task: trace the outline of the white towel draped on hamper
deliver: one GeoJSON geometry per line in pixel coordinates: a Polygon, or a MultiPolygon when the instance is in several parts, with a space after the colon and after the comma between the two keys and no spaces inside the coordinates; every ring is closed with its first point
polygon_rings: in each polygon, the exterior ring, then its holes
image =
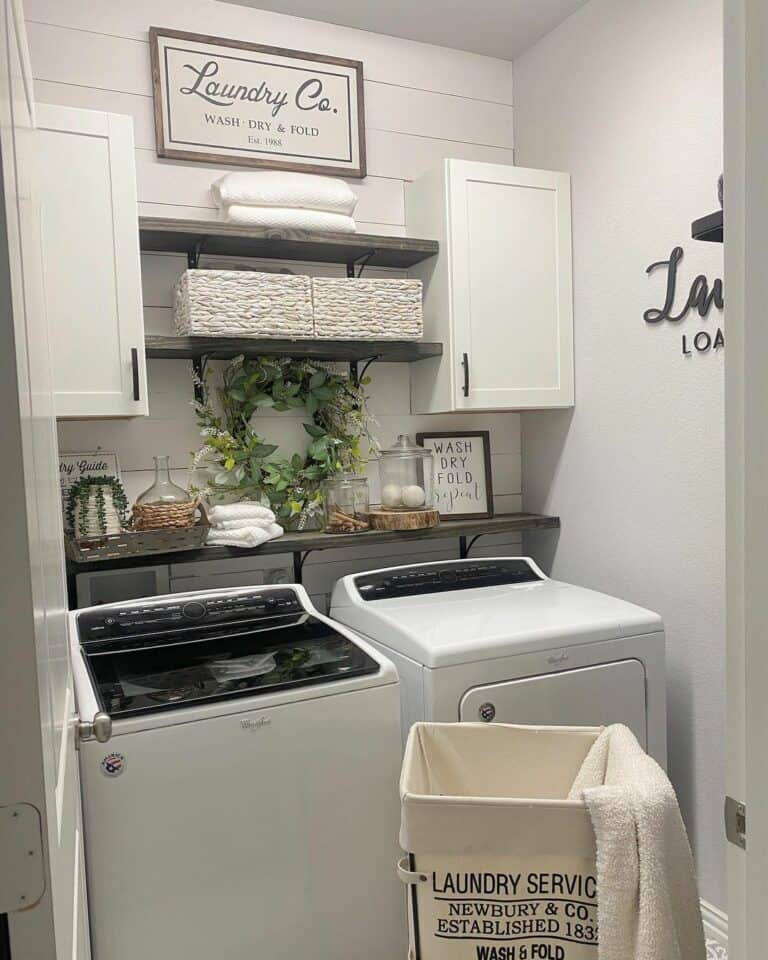
{"type": "Polygon", "coordinates": [[[573,784],[569,799],[585,801],[595,831],[597,850],[599,960],[704,960],[706,952],[693,861],[686,833],[673,789],[663,769],[642,750],[631,731],[620,724],[606,728],[592,746],[573,784]]]}

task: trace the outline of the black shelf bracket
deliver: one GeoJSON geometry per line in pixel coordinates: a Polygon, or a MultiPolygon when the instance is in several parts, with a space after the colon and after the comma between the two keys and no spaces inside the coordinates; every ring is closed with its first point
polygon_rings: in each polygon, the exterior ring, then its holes
{"type": "Polygon", "coordinates": [[[305,551],[295,551],[292,553],[293,561],[293,566],[294,582],[298,584],[302,584],[303,567],[306,560],[312,550],[307,550],[305,551]]]}
{"type": "Polygon", "coordinates": [[[346,274],[348,278],[358,278],[362,275],[363,271],[369,262],[376,253],[376,249],[371,249],[359,257],[346,263],[346,274]],[[356,273],[356,266],[358,268],[356,273]]]}
{"type": "Polygon", "coordinates": [[[467,559],[472,548],[475,543],[483,534],[477,534],[469,539],[469,543],[466,536],[459,536],[459,559],[467,559]]]}
{"type": "Polygon", "coordinates": [[[359,360],[353,360],[349,361],[349,376],[352,383],[357,387],[361,382],[371,364],[380,359],[380,355],[375,355],[366,359],[361,370],[359,370],[359,360]]]}
{"type": "Polygon", "coordinates": [[[199,266],[199,261],[203,244],[203,239],[198,239],[195,243],[193,248],[187,251],[187,260],[189,269],[197,269],[199,266]]]}
{"type": "Polygon", "coordinates": [[[194,387],[194,398],[197,403],[205,403],[206,399],[205,377],[208,360],[207,355],[202,354],[192,358],[192,363],[194,387]]]}

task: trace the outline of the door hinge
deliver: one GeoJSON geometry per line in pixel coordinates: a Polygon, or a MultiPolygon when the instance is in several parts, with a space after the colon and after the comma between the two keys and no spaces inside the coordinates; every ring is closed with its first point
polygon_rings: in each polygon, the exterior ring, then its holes
{"type": "Polygon", "coordinates": [[[746,805],[742,802],[736,800],[729,796],[725,797],[725,820],[726,836],[728,841],[743,849],[746,849],[746,805]]]}
{"type": "Polygon", "coordinates": [[[41,898],[45,889],[41,824],[39,813],[34,805],[27,803],[18,803],[0,806],[0,862],[4,868],[0,871],[0,913],[23,910],[35,905],[41,898]]]}

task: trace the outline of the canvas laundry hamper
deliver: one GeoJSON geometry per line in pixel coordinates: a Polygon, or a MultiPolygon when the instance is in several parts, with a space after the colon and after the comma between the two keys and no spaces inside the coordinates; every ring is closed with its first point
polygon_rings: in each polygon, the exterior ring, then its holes
{"type": "Polygon", "coordinates": [[[597,960],[596,846],[589,814],[583,802],[566,800],[571,786],[601,728],[539,727],[473,723],[417,723],[412,727],[406,747],[400,786],[402,810],[400,845],[407,854],[397,866],[401,879],[408,885],[410,960],[597,960]]]}

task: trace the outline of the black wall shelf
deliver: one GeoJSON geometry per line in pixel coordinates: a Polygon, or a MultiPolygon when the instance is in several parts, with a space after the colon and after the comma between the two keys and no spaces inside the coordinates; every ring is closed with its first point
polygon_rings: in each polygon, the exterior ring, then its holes
{"type": "Polygon", "coordinates": [[[711,242],[723,243],[723,210],[718,210],[716,212],[693,221],[691,231],[693,239],[711,242]]]}
{"type": "Polygon", "coordinates": [[[312,552],[363,546],[370,543],[386,543],[432,539],[457,539],[459,556],[463,558],[467,556],[476,538],[491,534],[540,530],[560,528],[560,517],[526,513],[499,515],[488,519],[447,521],[432,529],[401,531],[370,531],[352,534],[331,535],[317,532],[290,533],[255,548],[238,548],[221,546],[201,547],[197,549],[141,556],[136,555],[99,561],[76,562],[68,558],[67,567],[71,599],[76,595],[74,577],[81,573],[200,561],[284,554],[293,554],[294,582],[301,582],[302,565],[307,555],[312,552]]]}
{"type": "Polygon", "coordinates": [[[356,234],[317,234],[299,231],[282,232],[271,229],[254,228],[226,222],[144,217],[139,217],[140,248],[146,252],[186,253],[190,267],[196,266],[200,255],[229,256],[339,263],[347,265],[349,274],[352,265],[361,262],[370,266],[407,268],[437,254],[440,248],[437,241],[402,237],[356,234]]]}
{"type": "Polygon", "coordinates": [[[383,362],[412,362],[442,355],[444,347],[441,343],[418,341],[370,340],[332,340],[312,339],[290,340],[235,338],[179,337],[149,336],[145,337],[146,356],[151,359],[196,359],[202,357],[210,359],[229,359],[238,355],[253,356],[283,356],[321,360],[350,362],[373,359],[383,362]]]}

